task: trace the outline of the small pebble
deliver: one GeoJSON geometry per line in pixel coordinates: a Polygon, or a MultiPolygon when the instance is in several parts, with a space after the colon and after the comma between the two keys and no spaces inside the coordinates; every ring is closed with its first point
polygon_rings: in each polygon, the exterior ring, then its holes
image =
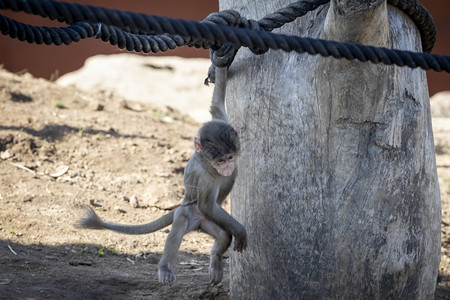
{"type": "Polygon", "coordinates": [[[130,205],[135,208],[139,208],[139,202],[137,196],[134,195],[130,197],[130,205]]]}

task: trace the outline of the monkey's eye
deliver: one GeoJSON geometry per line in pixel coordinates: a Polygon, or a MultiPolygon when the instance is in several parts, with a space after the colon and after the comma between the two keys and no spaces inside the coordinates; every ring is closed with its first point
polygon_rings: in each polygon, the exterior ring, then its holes
{"type": "Polygon", "coordinates": [[[234,157],[235,156],[232,155],[228,156],[228,160],[232,160],[234,157]]]}
{"type": "Polygon", "coordinates": [[[225,159],[221,158],[219,160],[218,158],[218,163],[221,164],[225,163],[225,159]]]}

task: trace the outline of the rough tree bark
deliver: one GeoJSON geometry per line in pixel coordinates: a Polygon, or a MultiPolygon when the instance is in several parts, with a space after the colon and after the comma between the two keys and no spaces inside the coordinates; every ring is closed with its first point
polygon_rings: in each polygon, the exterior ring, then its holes
{"type": "MultiPolygon", "coordinates": [[[[242,126],[242,153],[239,160],[239,177],[232,193],[232,214],[246,226],[249,236],[249,248],[242,254],[231,252],[231,295],[233,299],[432,299],[434,292],[440,257],[440,198],[435,161],[428,92],[425,72],[421,70],[356,62],[274,51],[259,56],[241,48],[231,68],[227,96],[228,109],[234,126],[242,126]]],[[[310,13],[276,32],[421,51],[420,36],[413,22],[400,11],[380,0],[332,0],[330,4],[310,13]]],[[[291,1],[220,0],[220,9],[237,9],[244,17],[256,19],[287,5],[291,1]]]]}

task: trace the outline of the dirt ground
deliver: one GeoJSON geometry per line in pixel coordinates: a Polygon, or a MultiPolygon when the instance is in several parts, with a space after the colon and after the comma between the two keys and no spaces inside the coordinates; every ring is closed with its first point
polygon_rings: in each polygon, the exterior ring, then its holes
{"type": "MultiPolygon", "coordinates": [[[[0,299],[228,299],[229,271],[227,258],[223,283],[216,286],[209,285],[208,268],[209,252],[213,242],[206,234],[194,232],[184,238],[176,269],[177,283],[171,287],[159,285],[157,278],[157,266],[164,244],[168,229],[144,236],[127,236],[105,231],[80,230],[72,226],[82,213],[82,205],[92,205],[102,218],[115,222],[139,224],[153,220],[175,207],[181,202],[183,193],[183,169],[193,150],[192,139],[200,124],[172,108],[161,109],[146,103],[130,102],[106,92],[87,93],[71,87],[62,87],[50,82],[27,75],[15,75],[0,69],[0,299]]],[[[439,143],[437,150],[443,208],[442,237],[442,260],[435,299],[450,299],[450,160],[450,120],[443,118],[436,121],[439,129],[435,134],[439,143]]]]}

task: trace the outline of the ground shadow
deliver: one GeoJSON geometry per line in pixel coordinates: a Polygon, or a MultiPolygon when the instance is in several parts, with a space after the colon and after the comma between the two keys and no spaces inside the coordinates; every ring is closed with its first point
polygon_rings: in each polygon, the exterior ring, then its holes
{"type": "Polygon", "coordinates": [[[90,128],[82,128],[74,127],[66,125],[52,124],[46,124],[42,129],[38,130],[29,127],[21,126],[0,126],[0,130],[22,131],[33,136],[46,141],[50,142],[54,142],[62,139],[66,135],[75,133],[83,135],[90,135],[94,136],[99,135],[108,135],[117,138],[126,138],[131,139],[135,138],[144,139],[156,139],[155,137],[151,136],[132,135],[126,134],[121,134],[111,128],[110,130],[102,130],[90,128]]]}
{"type": "Polygon", "coordinates": [[[141,255],[118,254],[111,250],[101,248],[99,245],[71,244],[54,246],[36,245],[26,245],[0,240],[0,298],[5,299],[172,299],[228,299],[228,279],[217,286],[212,286],[208,283],[209,279],[207,270],[208,256],[203,254],[196,254],[184,252],[180,252],[180,260],[187,261],[197,261],[195,265],[186,264],[177,266],[177,282],[172,286],[162,286],[157,279],[157,265],[161,253],[148,253],[141,255]]]}
{"type": "Polygon", "coordinates": [[[33,100],[34,99],[26,95],[20,93],[10,92],[11,99],[13,102],[24,103],[32,102],[33,100]]]}
{"type": "Polygon", "coordinates": [[[439,273],[438,276],[437,281],[437,285],[435,295],[435,299],[438,300],[450,299],[450,288],[447,284],[450,280],[450,275],[443,274],[439,273]]]}

